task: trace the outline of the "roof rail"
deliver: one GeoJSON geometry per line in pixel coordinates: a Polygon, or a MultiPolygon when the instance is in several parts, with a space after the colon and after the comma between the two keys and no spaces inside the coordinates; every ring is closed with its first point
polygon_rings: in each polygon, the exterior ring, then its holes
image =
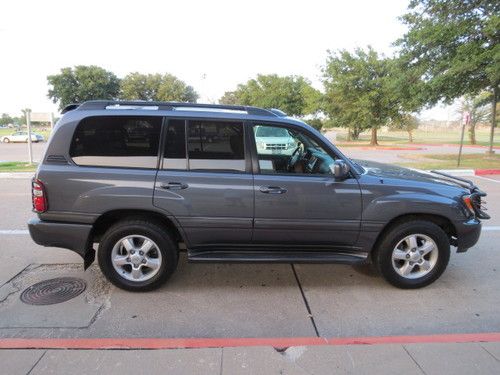
{"type": "Polygon", "coordinates": [[[145,101],[124,101],[102,100],[96,100],[94,101],[87,101],[79,105],[75,104],[70,105],[65,108],[62,113],[64,113],[74,109],[83,110],[112,109],[113,107],[117,109],[121,107],[124,109],[147,109],[164,110],[174,110],[182,108],[210,109],[234,111],[242,111],[247,113],[250,115],[280,117],[284,114],[278,114],[279,110],[269,110],[257,107],[250,106],[228,105],[205,104],[178,102],[167,102],[145,101]]]}

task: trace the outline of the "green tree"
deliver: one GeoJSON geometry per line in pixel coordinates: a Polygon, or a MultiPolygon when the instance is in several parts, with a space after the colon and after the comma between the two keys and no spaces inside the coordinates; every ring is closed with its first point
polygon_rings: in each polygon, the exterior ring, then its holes
{"type": "Polygon", "coordinates": [[[14,119],[9,115],[7,113],[3,113],[0,118],[0,125],[2,126],[15,123],[14,122],[14,119]]]}
{"type": "Polygon", "coordinates": [[[400,48],[401,60],[408,71],[413,71],[416,76],[422,77],[423,90],[421,99],[430,106],[440,101],[451,103],[454,99],[467,94],[475,95],[484,90],[491,92],[491,117],[490,152],[492,152],[494,129],[496,125],[496,107],[499,97],[500,73],[500,2],[496,0],[411,0],[406,14],[401,19],[408,27],[408,32],[396,43],[400,48]]]}
{"type": "Polygon", "coordinates": [[[484,92],[476,96],[466,95],[461,102],[458,113],[462,119],[464,113],[467,112],[470,114],[470,119],[468,132],[469,138],[471,144],[477,144],[476,139],[475,130],[477,124],[487,122],[491,115],[491,112],[489,107],[486,103],[490,100],[489,97],[490,96],[488,92],[484,92]]]}
{"type": "Polygon", "coordinates": [[[51,87],[48,92],[48,96],[55,103],[59,102],[59,108],[62,109],[67,105],[73,103],[80,103],[88,100],[107,99],[117,99],[119,91],[119,79],[111,72],[97,66],[88,66],[78,65],[80,66],[62,68],[59,74],[47,76],[48,83],[51,87]]]}
{"type": "Polygon", "coordinates": [[[127,75],[121,82],[121,88],[120,99],[136,100],[159,101],[197,102],[198,95],[192,87],[176,77],[170,74],[143,74],[136,72],[127,75]]]}
{"type": "Polygon", "coordinates": [[[301,116],[318,112],[321,98],[321,93],[312,87],[310,82],[302,76],[279,76],[275,74],[269,75],[260,75],[244,84],[240,84],[235,91],[226,92],[218,101],[222,104],[235,104],[256,106],[266,108],[276,108],[281,110],[292,116],[301,116]]]}
{"type": "Polygon", "coordinates": [[[394,84],[394,61],[380,56],[369,46],[367,50],[357,49],[353,53],[343,50],[336,52],[329,51],[326,65],[323,69],[323,82],[325,90],[324,110],[329,116],[334,126],[348,127],[349,135],[356,139],[361,131],[371,129],[372,133],[370,145],[378,145],[377,130],[380,126],[388,124],[390,120],[398,116],[400,106],[394,84]]]}
{"type": "Polygon", "coordinates": [[[419,121],[417,117],[409,113],[405,113],[396,117],[389,125],[390,129],[407,131],[408,135],[408,139],[410,143],[413,143],[413,131],[417,129],[419,124],[419,121]]]}

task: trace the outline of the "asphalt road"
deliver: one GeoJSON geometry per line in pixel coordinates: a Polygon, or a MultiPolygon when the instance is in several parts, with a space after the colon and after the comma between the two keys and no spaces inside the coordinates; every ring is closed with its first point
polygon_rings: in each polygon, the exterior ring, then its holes
{"type": "Polygon", "coordinates": [[[492,220],[485,222],[486,227],[478,244],[466,254],[453,254],[447,271],[435,284],[423,289],[410,291],[396,289],[377,276],[367,267],[356,268],[342,265],[312,265],[190,264],[182,256],[177,271],[164,287],[151,293],[133,294],[111,287],[96,266],[83,273],[80,258],[70,251],[36,246],[26,233],[25,223],[32,214],[30,210],[29,179],[0,179],[0,235],[2,258],[0,265],[0,337],[309,337],[318,335],[322,337],[339,337],[494,332],[500,328],[500,259],[498,248],[500,238],[500,177],[473,178],[489,195],[487,201],[492,220]],[[20,293],[35,282],[58,276],[74,276],[86,279],[89,285],[84,293],[71,301],[49,306],[29,306],[18,301],[20,293]]]}

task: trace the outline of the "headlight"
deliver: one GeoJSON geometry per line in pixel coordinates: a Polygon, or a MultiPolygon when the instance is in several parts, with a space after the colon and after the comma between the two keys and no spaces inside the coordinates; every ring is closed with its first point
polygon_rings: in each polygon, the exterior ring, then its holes
{"type": "Polygon", "coordinates": [[[266,144],[264,142],[260,141],[258,142],[257,143],[257,147],[262,148],[266,148],[266,144]]]}
{"type": "Polygon", "coordinates": [[[462,200],[467,208],[471,214],[475,214],[475,212],[471,198],[471,196],[469,195],[464,195],[463,197],[462,195],[462,200]]]}

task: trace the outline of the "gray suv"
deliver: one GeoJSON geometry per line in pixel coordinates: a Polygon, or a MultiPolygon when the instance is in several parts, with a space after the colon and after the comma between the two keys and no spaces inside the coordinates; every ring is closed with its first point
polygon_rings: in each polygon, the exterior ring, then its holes
{"type": "Polygon", "coordinates": [[[28,224],[31,236],[37,244],[71,249],[83,257],[85,269],[94,261],[96,251],[101,270],[112,283],[121,288],[133,291],[151,290],[163,284],[176,269],[180,250],[186,250],[188,260],[194,262],[302,262],[355,264],[373,262],[386,280],[399,288],[418,288],[430,284],[444,272],[450,256],[450,245],[463,253],[479,240],[482,219],[490,218],[483,210],[481,200],[485,195],[472,182],[450,176],[407,169],[371,162],[350,160],[316,130],[278,110],[252,107],[159,102],[92,101],[67,107],[55,128],[32,183],[33,210],[38,214],[28,224]]]}

